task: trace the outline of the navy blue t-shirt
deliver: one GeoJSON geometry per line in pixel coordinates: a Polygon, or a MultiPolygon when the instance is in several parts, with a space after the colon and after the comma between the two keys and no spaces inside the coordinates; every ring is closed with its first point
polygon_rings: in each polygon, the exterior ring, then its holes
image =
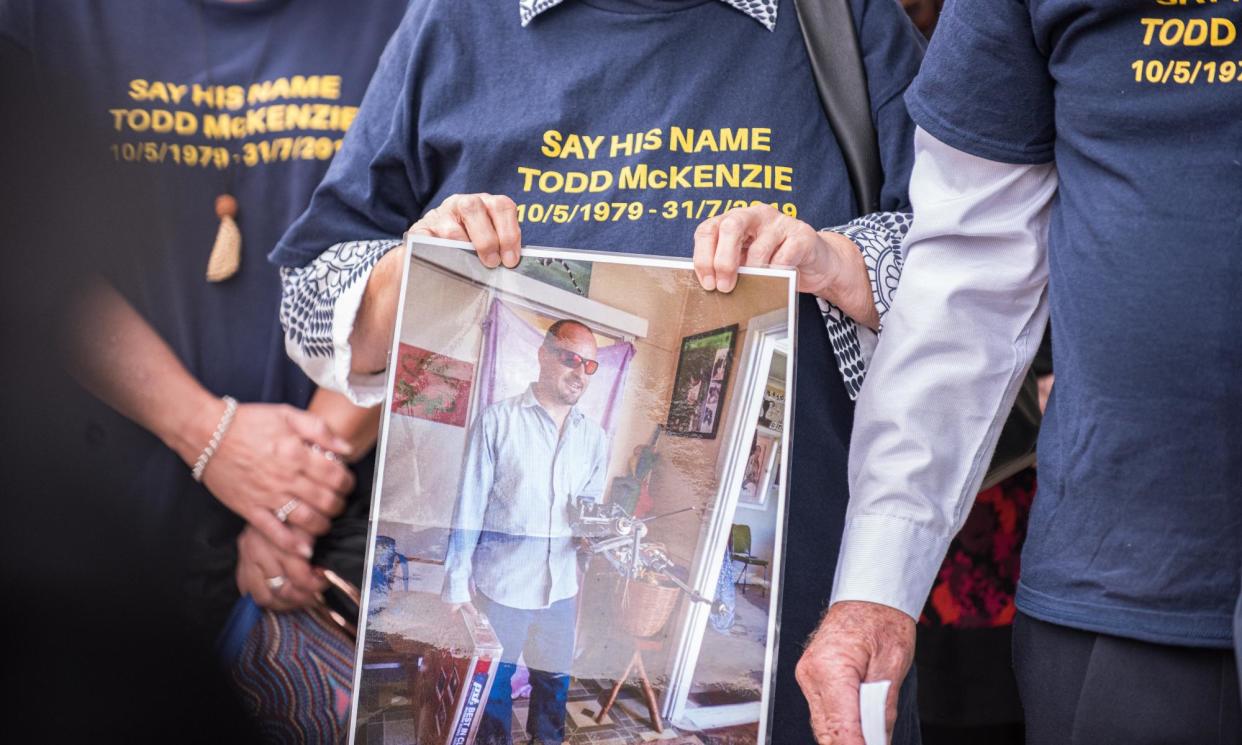
{"type": "Polygon", "coordinates": [[[1016,603],[1023,612],[1050,622],[1155,642],[1216,647],[1229,645],[1242,549],[1242,238],[1242,4],[1119,0],[957,0],[946,7],[922,70],[906,99],[916,123],[947,144],[984,158],[1018,164],[1055,162],[1060,178],[1049,235],[1050,295],[1056,380],[1039,444],[1040,485],[1031,520],[1016,603]]]}
{"type": "MultiPolygon", "coordinates": [[[[822,110],[792,2],[780,1],[774,31],[718,0],[572,0],[537,15],[525,29],[519,25],[517,2],[426,1],[416,4],[384,54],[357,121],[307,212],[284,237],[271,258],[284,265],[304,266],[330,246],[347,240],[396,238],[429,209],[456,192],[505,193],[517,202],[525,243],[687,257],[692,253],[694,228],[705,218],[739,202],[766,201],[818,227],[842,224],[857,214],[840,152],[822,110]]],[[[836,365],[815,300],[803,295],[799,307],[797,391],[782,609],[774,742],[810,742],[806,706],[793,675],[803,640],[815,627],[829,596],[848,497],[847,450],[853,410],[836,365]]],[[[885,174],[882,207],[891,210],[906,207],[913,129],[901,99],[920,62],[923,42],[894,0],[857,0],[853,4],[885,174]]],[[[900,720],[898,742],[911,735],[913,694],[900,720]]]]}
{"type": "MultiPolygon", "coordinates": [[[[356,124],[308,210],[281,241],[272,259],[282,265],[304,265],[335,242],[399,236],[425,212],[454,193],[487,192],[511,196],[517,203],[525,243],[688,257],[695,225],[737,203],[768,202],[817,226],[838,225],[856,214],[842,159],[819,103],[792,2],[780,2],[775,31],[718,0],[576,0],[545,11],[522,28],[516,2],[415,2],[382,60],[356,124]]],[[[911,155],[911,129],[902,98],[922,50],[911,28],[886,1],[856,4],[885,173],[884,209],[904,207],[911,155]]]]}
{"type": "MultiPolygon", "coordinates": [[[[282,233],[305,207],[354,117],[381,52],[405,11],[407,0],[375,0],[347,5],[331,0],[255,0],[243,4],[213,0],[0,0],[0,33],[32,55],[49,91],[72,99],[84,126],[106,143],[97,155],[115,167],[117,225],[99,225],[96,245],[40,249],[63,251],[68,262],[76,250],[105,255],[108,276],[174,351],[192,375],[213,394],[230,394],[242,402],[280,402],[305,407],[314,387],[286,356],[277,313],[280,297],[279,273],[265,258],[282,233]],[[208,284],[204,275],[219,223],[213,206],[216,196],[227,191],[237,198],[243,247],[240,272],[226,281],[208,284]]],[[[135,474],[131,498],[141,499],[153,527],[186,526],[196,540],[179,550],[219,565],[228,590],[239,519],[192,480],[184,462],[156,440],[118,423],[109,435],[135,474]]],[[[59,143],[49,141],[45,158],[58,158],[59,143]]],[[[73,219],[73,205],[65,205],[66,219],[73,219]]]]}
{"type": "Polygon", "coordinates": [[[34,55],[50,84],[77,97],[87,125],[109,133],[109,150],[101,154],[157,201],[145,206],[147,223],[137,234],[142,243],[125,254],[133,265],[117,267],[115,280],[191,371],[210,390],[246,401],[305,402],[310,387],[296,366],[284,360],[276,312],[280,293],[278,273],[264,260],[283,232],[306,206],[355,114],[381,51],[405,11],[405,0],[381,0],[348,10],[331,0],[253,0],[241,4],[214,0],[108,0],[5,0],[3,26],[34,55]],[[227,191],[237,196],[243,245],[241,270],[220,284],[205,282],[205,270],[219,222],[214,209],[215,196],[227,191]]]}

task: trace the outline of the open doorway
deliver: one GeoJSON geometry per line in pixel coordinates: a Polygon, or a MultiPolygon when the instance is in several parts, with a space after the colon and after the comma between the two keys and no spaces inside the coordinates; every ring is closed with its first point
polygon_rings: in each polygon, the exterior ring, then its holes
{"type": "Polygon", "coordinates": [[[714,607],[691,607],[683,618],[681,642],[676,646],[685,652],[672,666],[665,707],[671,721],[704,731],[756,725],[764,732],[769,702],[763,698],[775,655],[777,631],[775,607],[779,600],[779,582],[773,581],[780,566],[785,514],[782,474],[786,457],[781,447],[788,426],[784,400],[792,385],[787,319],[771,315],[750,319],[736,396],[740,409],[727,436],[729,445],[722,449],[719,509],[705,530],[710,536],[695,563],[702,570],[700,590],[716,599],[714,607]]]}
{"type": "Polygon", "coordinates": [[[688,714],[693,717],[695,709],[760,703],[762,697],[769,619],[772,610],[772,580],[776,551],[780,478],[780,447],[787,368],[787,354],[779,349],[774,352],[769,375],[764,388],[763,405],[757,418],[730,532],[728,567],[724,570],[725,580],[718,584],[732,599],[730,611],[712,615],[704,632],[699,658],[688,696],[688,714]]]}

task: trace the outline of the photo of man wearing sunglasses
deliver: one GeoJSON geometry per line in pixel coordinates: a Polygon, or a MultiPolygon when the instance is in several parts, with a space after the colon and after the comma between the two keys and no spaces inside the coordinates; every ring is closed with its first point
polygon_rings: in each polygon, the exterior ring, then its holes
{"type": "Polygon", "coordinates": [[[503,648],[501,662],[486,705],[476,742],[506,742],[512,719],[512,678],[519,656],[524,654],[532,686],[527,731],[535,741],[560,742],[563,737],[579,588],[576,554],[570,518],[583,500],[600,501],[609,460],[606,432],[576,407],[598,368],[596,336],[579,321],[559,320],[550,326],[538,351],[539,376],[524,393],[496,402],[481,412],[469,435],[447,555],[442,599],[456,608],[470,603],[490,621],[503,648]]]}

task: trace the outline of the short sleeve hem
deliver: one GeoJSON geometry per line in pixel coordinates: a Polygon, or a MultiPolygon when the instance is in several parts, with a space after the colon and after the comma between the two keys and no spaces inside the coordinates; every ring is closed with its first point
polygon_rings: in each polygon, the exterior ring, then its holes
{"type": "Polygon", "coordinates": [[[280,266],[294,268],[304,267],[314,259],[315,255],[308,255],[304,252],[296,250],[281,242],[274,249],[270,251],[267,258],[270,263],[280,266]]]}
{"type": "Polygon", "coordinates": [[[907,110],[916,124],[940,141],[958,150],[981,158],[1014,165],[1038,165],[1053,162],[1055,154],[1054,143],[1050,142],[1026,147],[1018,146],[964,130],[948,122],[924,103],[919,96],[917,88],[912,88],[906,95],[907,110]]]}
{"type": "MultiPolygon", "coordinates": [[[[357,231],[357,235],[333,244],[312,245],[303,247],[282,239],[267,255],[268,262],[276,266],[294,269],[304,268],[335,248],[342,245],[356,245],[366,243],[382,242],[396,244],[402,241],[404,237],[384,234],[372,234],[368,231],[357,231]]],[[[285,234],[287,238],[292,229],[285,234]]]]}

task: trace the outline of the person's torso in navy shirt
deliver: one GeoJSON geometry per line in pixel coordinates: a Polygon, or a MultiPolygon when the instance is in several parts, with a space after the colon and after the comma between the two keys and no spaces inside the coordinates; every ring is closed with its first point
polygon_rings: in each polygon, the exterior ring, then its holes
{"type": "MultiPolygon", "coordinates": [[[[694,229],[703,219],[739,202],[769,202],[819,228],[840,224],[855,216],[854,200],[838,146],[823,114],[793,3],[780,1],[774,31],[719,0],[567,0],[520,27],[517,4],[428,0],[414,9],[386,51],[356,123],[310,207],[271,256],[277,263],[301,267],[340,241],[398,238],[422,214],[456,192],[506,193],[520,206],[524,243],[687,257],[692,253],[694,229]]],[[[802,295],[799,308],[797,380],[784,592],[775,738],[782,742],[810,741],[807,711],[792,672],[803,641],[818,622],[830,592],[848,494],[845,461],[853,409],[830,349],[823,321],[814,299],[802,295]]],[[[922,39],[892,0],[856,0],[852,5],[864,59],[884,170],[883,210],[904,209],[914,133],[901,98],[921,61],[922,39]]]]}
{"type": "Polygon", "coordinates": [[[1039,445],[1040,482],[1023,561],[1018,608],[1050,622],[1157,642],[1202,646],[1228,646],[1242,560],[1242,300],[1242,4],[1174,1],[958,0],[946,8],[922,71],[907,99],[916,122],[941,141],[977,156],[1012,163],[1055,162],[1060,177],[1049,236],[1050,290],[1056,381],[1039,445]]]}
{"type": "MultiPolygon", "coordinates": [[[[516,4],[429,1],[416,5],[386,53],[353,132],[310,209],[283,240],[272,259],[286,265],[303,265],[329,246],[340,241],[400,236],[414,220],[452,194],[482,192],[509,195],[517,203],[525,244],[689,256],[695,225],[733,205],[764,202],[822,228],[854,217],[853,199],[840,152],[821,108],[792,2],[780,2],[775,31],[718,0],[571,0],[538,15],[523,29],[516,4]]],[[[905,206],[911,130],[900,98],[918,64],[920,49],[911,26],[882,3],[857,2],[886,171],[885,209],[905,206]]]]}
{"type": "Polygon", "coordinates": [[[248,401],[306,402],[310,389],[303,374],[284,358],[276,313],[280,295],[278,274],[264,259],[284,231],[308,203],[355,114],[385,42],[400,22],[406,0],[384,0],[348,8],[329,0],[167,0],[159,3],[148,0],[52,0],[9,11],[50,82],[74,92],[88,125],[110,132],[109,151],[101,154],[142,187],[146,224],[126,235],[142,242],[124,254],[132,265],[117,267],[112,278],[173,349],[192,374],[213,392],[248,401]],[[214,206],[215,197],[227,191],[237,197],[243,248],[241,271],[226,281],[208,284],[204,275],[219,223],[214,206]]]}
{"type": "MultiPolygon", "coordinates": [[[[313,386],[285,353],[277,314],[280,298],[279,272],[265,258],[280,236],[308,203],[356,112],[383,47],[406,11],[407,0],[376,0],[348,5],[329,0],[107,0],[6,0],[0,7],[0,32],[32,54],[51,94],[73,97],[84,128],[103,132],[104,150],[96,154],[115,168],[117,224],[99,226],[97,245],[57,249],[104,254],[107,276],[169,345],[194,378],[215,395],[233,395],[242,402],[308,403],[313,386]],[[204,274],[219,224],[214,199],[226,190],[236,196],[242,241],[241,270],[224,282],[208,283],[204,274]]],[[[131,499],[142,500],[150,532],[192,533],[191,565],[217,562],[230,583],[235,539],[242,522],[190,479],[189,470],[168,448],[127,424],[108,421],[109,445],[133,472],[131,499]]],[[[57,144],[52,142],[45,157],[57,158],[57,144]]]]}
{"type": "MultiPolygon", "coordinates": [[[[397,238],[423,213],[454,193],[505,193],[517,202],[525,244],[689,257],[695,229],[702,220],[736,202],[772,202],[818,228],[840,224],[854,217],[854,199],[840,152],[822,109],[792,2],[780,2],[774,31],[719,0],[571,0],[539,14],[523,29],[516,5],[431,0],[415,6],[386,50],[353,129],[307,211],[281,240],[272,261],[291,266],[305,265],[331,246],[344,241],[397,238]]],[[[827,599],[848,495],[845,452],[853,413],[815,300],[803,295],[799,308],[798,361],[790,526],[792,533],[790,555],[802,563],[796,578],[810,583],[790,596],[806,600],[813,625],[827,599]]],[[[921,60],[922,40],[895,2],[866,0],[854,4],[886,178],[882,201],[884,209],[905,208],[913,129],[901,99],[921,60]]]]}

